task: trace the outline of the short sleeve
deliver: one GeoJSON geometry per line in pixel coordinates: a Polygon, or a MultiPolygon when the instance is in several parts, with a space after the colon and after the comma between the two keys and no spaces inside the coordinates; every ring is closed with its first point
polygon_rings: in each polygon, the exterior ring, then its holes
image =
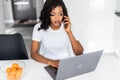
{"type": "Polygon", "coordinates": [[[38,31],[39,26],[40,28],[40,23],[39,23],[35,25],[33,29],[32,40],[34,40],[40,42],[42,38],[42,34],[41,30],[38,31]]]}

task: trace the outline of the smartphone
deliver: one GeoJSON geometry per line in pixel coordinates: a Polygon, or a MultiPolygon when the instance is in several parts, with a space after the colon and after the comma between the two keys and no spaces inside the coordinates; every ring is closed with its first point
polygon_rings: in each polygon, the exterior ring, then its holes
{"type": "MultiPolygon", "coordinates": [[[[63,17],[63,23],[67,22],[64,20],[66,18],[63,17]]],[[[65,29],[67,26],[67,24],[64,24],[65,29]]],[[[65,16],[66,16],[66,15],[65,14],[65,16]]],[[[68,18],[68,15],[67,16],[68,18]]]]}

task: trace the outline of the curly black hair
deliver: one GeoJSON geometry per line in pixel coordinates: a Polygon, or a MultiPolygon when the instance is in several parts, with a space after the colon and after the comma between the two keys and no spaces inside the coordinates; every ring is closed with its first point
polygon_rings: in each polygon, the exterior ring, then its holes
{"type": "Polygon", "coordinates": [[[53,9],[57,7],[57,6],[61,6],[63,10],[63,14],[67,16],[68,16],[67,8],[66,7],[63,1],[64,0],[46,0],[45,4],[44,5],[42,11],[41,9],[41,14],[39,18],[41,22],[41,24],[39,28],[38,27],[38,31],[41,29],[47,30],[48,29],[50,24],[51,24],[50,17],[50,13],[52,10],[53,9]]]}

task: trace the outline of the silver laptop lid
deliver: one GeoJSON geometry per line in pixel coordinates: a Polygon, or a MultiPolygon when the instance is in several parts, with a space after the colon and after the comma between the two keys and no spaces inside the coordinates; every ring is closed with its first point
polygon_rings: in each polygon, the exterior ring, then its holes
{"type": "Polygon", "coordinates": [[[99,51],[93,52],[82,55],[81,55],[74,57],[61,60],[59,65],[57,73],[56,80],[62,80],[72,77],[86,73],[90,72],[95,70],[101,56],[103,52],[103,50],[101,50],[99,51]]]}

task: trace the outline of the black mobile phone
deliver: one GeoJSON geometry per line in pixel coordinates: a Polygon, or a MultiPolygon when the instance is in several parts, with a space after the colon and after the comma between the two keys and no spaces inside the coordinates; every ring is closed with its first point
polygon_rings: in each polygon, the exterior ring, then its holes
{"type": "Polygon", "coordinates": [[[66,15],[63,16],[63,20],[62,19],[63,23],[65,18],[64,17],[65,16],[69,17],[67,13],[66,15]]]}
{"type": "MultiPolygon", "coordinates": [[[[63,19],[64,27],[66,28],[67,26],[68,25],[64,23],[67,21],[64,20],[65,18],[64,16],[63,19]]],[[[68,16],[68,15],[67,14],[67,16],[68,16]]]]}

